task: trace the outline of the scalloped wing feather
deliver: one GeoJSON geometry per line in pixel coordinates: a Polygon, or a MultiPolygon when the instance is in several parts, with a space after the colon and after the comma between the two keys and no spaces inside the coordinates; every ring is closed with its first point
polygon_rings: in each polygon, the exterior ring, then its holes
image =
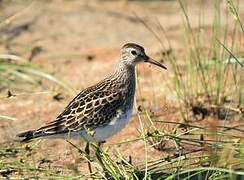
{"type": "Polygon", "coordinates": [[[34,135],[50,135],[55,134],[66,133],[72,131],[79,131],[88,128],[92,129],[101,126],[103,126],[109,123],[113,117],[116,117],[117,111],[120,107],[122,109],[124,101],[123,95],[120,91],[110,90],[100,90],[98,89],[94,91],[93,87],[88,88],[82,91],[74,98],[60,115],[53,121],[48,123],[44,126],[38,129],[34,133],[34,135]]]}

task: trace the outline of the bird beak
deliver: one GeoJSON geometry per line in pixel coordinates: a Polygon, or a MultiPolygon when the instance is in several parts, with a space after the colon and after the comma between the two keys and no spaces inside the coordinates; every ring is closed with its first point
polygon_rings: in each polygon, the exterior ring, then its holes
{"type": "Polygon", "coordinates": [[[147,56],[144,58],[146,63],[147,61],[148,63],[153,64],[167,70],[167,67],[160,63],[161,62],[156,61],[151,58],[147,56]]]}

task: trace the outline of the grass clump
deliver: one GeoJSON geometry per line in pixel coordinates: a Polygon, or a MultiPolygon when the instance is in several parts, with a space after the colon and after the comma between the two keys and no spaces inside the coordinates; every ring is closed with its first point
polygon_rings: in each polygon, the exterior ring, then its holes
{"type": "Polygon", "coordinates": [[[243,76],[241,75],[243,71],[243,59],[241,56],[233,55],[238,51],[241,42],[238,39],[238,35],[242,32],[238,32],[238,28],[236,22],[233,26],[229,25],[229,19],[230,13],[225,14],[226,17],[222,14],[220,9],[222,1],[214,1],[214,12],[215,12],[211,28],[204,28],[204,19],[206,18],[204,12],[204,3],[200,8],[199,13],[199,22],[198,27],[192,27],[189,15],[188,15],[185,1],[179,0],[179,3],[183,13],[184,26],[185,46],[186,54],[183,61],[187,64],[183,71],[181,67],[177,64],[177,60],[174,55],[168,57],[174,73],[175,86],[179,101],[183,119],[188,122],[191,118],[191,114],[196,116],[200,115],[202,119],[206,116],[213,115],[219,119],[228,119],[228,112],[232,112],[232,110],[238,113],[241,113],[241,107],[243,107],[243,76]],[[223,18],[226,18],[228,22],[223,22],[223,18]],[[231,42],[227,41],[230,36],[231,42]],[[220,113],[225,114],[221,117],[220,113]],[[232,43],[229,46],[228,43],[232,43]],[[182,76],[182,72],[185,74],[182,76]]]}

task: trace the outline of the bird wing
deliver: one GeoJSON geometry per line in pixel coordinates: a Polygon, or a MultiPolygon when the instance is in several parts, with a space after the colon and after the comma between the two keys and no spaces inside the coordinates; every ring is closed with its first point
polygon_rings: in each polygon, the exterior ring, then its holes
{"type": "Polygon", "coordinates": [[[40,135],[50,135],[55,134],[66,133],[72,131],[78,131],[87,128],[91,129],[108,124],[117,114],[118,109],[123,106],[124,101],[124,97],[120,91],[116,90],[105,90],[97,88],[94,92],[93,86],[89,88],[82,91],[74,98],[60,115],[53,121],[48,123],[44,126],[38,129],[34,132],[34,136],[39,134],[40,135]]]}

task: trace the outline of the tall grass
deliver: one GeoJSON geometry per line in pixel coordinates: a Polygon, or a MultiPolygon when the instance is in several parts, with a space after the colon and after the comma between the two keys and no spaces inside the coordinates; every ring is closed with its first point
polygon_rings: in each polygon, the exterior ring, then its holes
{"type": "Polygon", "coordinates": [[[198,27],[192,27],[190,18],[187,12],[187,6],[185,1],[179,0],[179,3],[183,13],[185,44],[186,55],[183,60],[186,64],[185,70],[183,76],[174,54],[167,57],[171,65],[174,75],[174,82],[179,101],[183,119],[189,121],[192,109],[200,104],[206,104],[207,108],[214,107],[218,108],[223,106],[226,104],[225,100],[230,98],[233,103],[227,105],[233,109],[237,109],[243,106],[244,99],[243,98],[243,78],[242,74],[243,70],[243,58],[233,54],[240,49],[241,43],[238,38],[240,34],[239,27],[240,26],[242,30],[242,24],[238,14],[238,12],[234,5],[233,1],[225,1],[232,11],[228,12],[224,16],[220,8],[223,2],[218,0],[214,1],[215,12],[211,29],[204,29],[204,6],[199,11],[199,23],[198,27]],[[232,14],[238,23],[238,24],[230,20],[232,14]],[[223,19],[227,19],[225,23],[223,19]],[[228,39],[232,39],[229,42],[228,39]],[[206,45],[211,45],[207,47],[206,45]]]}

